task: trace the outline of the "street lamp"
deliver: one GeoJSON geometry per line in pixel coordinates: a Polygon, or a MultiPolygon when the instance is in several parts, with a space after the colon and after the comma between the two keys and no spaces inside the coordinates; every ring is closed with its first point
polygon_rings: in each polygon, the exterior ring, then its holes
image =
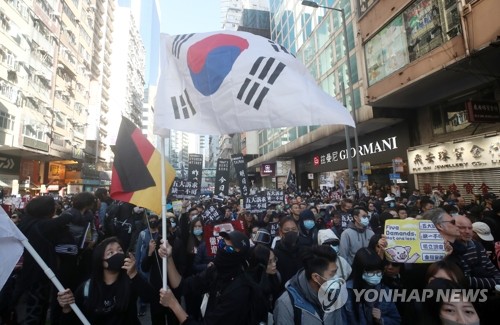
{"type": "MultiPolygon", "coordinates": [[[[349,80],[349,88],[351,101],[352,115],[354,121],[355,127],[353,128],[356,152],[356,160],[358,175],[358,181],[361,167],[360,159],[358,151],[359,146],[358,141],[357,128],[356,130],[357,120],[357,115],[356,110],[354,106],[354,97],[352,81],[352,70],[349,55],[348,37],[347,33],[345,13],[344,9],[324,6],[318,5],[316,2],[303,0],[301,4],[308,7],[317,8],[322,8],[337,11],[341,13],[342,26],[343,30],[344,45],[346,49],[346,60],[348,72],[349,80]]],[[[349,131],[349,127],[345,126],[346,141],[346,145],[348,153],[349,184],[351,189],[354,189],[354,177],[352,159],[352,154],[349,131]]],[[[347,107],[344,82],[342,85],[342,89],[344,105],[347,107]]]]}

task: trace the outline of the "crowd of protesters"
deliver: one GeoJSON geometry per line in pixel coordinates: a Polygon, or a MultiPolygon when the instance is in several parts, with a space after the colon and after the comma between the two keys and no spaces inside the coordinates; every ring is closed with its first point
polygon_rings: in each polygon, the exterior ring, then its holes
{"type": "Polygon", "coordinates": [[[161,216],[126,202],[117,202],[110,198],[107,189],[99,189],[94,193],[81,193],[59,200],[49,196],[40,196],[29,201],[25,208],[11,213],[12,219],[67,289],[59,293],[31,256],[25,252],[0,294],[0,324],[77,324],[77,319],[69,304],[76,302],[91,324],[139,324],[149,307],[152,324],[466,324],[498,324],[497,310],[500,305],[500,201],[493,192],[467,203],[459,193],[421,193],[417,190],[395,194],[374,186],[368,195],[358,195],[354,192],[342,195],[332,189],[286,193],[284,203],[269,205],[266,211],[256,214],[244,210],[239,195],[183,200],[181,211],[167,211],[167,238],[162,238],[161,216]],[[386,258],[385,222],[389,219],[426,219],[432,221],[445,242],[446,258],[431,264],[396,263],[386,258]],[[488,297],[479,303],[464,296],[452,301],[437,301],[434,297],[415,303],[400,301],[373,301],[355,293],[369,288],[381,292],[397,289],[417,290],[485,289],[488,297]],[[215,256],[210,255],[204,233],[207,229],[203,211],[214,204],[219,211],[219,224],[240,220],[244,231],[220,231],[215,256]],[[337,309],[326,311],[318,293],[324,284],[334,281],[346,285],[348,296],[337,309]],[[167,259],[168,290],[162,289],[162,259],[167,259]]]}

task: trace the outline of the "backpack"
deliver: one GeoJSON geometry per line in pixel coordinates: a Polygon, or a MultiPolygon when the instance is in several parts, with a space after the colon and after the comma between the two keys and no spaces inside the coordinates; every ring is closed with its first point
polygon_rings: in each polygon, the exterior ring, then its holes
{"type": "Polygon", "coordinates": [[[119,231],[121,227],[118,227],[120,223],[120,209],[123,203],[122,201],[115,200],[106,208],[106,212],[103,224],[103,229],[106,236],[116,236],[119,231]]]}
{"type": "Polygon", "coordinates": [[[295,306],[293,295],[289,292],[291,291],[286,290],[290,298],[290,301],[293,308],[294,320],[294,324],[297,325],[301,325],[302,320],[302,309],[299,308],[295,306]]]}

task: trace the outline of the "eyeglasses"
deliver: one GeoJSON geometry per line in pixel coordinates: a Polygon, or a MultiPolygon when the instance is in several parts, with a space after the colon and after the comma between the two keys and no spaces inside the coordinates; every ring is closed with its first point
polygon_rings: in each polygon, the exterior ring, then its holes
{"type": "Polygon", "coordinates": [[[232,246],[227,245],[227,244],[224,239],[220,239],[218,243],[218,249],[222,249],[227,252],[230,253],[234,253],[236,251],[234,247],[232,246]]]}
{"type": "Polygon", "coordinates": [[[368,276],[382,276],[382,271],[368,271],[363,273],[367,274],[365,275],[368,276]]]}
{"type": "Polygon", "coordinates": [[[439,223],[448,223],[448,222],[452,224],[453,225],[457,224],[456,223],[455,219],[451,219],[453,220],[446,221],[442,221],[439,223]]]}

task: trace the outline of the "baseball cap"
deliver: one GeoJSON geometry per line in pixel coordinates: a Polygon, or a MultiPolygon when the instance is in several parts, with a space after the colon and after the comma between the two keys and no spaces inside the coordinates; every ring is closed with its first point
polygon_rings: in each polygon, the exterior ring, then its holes
{"type": "Polygon", "coordinates": [[[486,223],[482,222],[475,222],[471,225],[473,230],[482,240],[487,241],[493,241],[494,237],[492,236],[490,228],[486,223]]]}
{"type": "Polygon", "coordinates": [[[222,238],[226,239],[231,240],[232,244],[233,247],[237,249],[242,253],[247,253],[250,247],[250,243],[248,238],[246,235],[239,231],[234,231],[230,232],[220,232],[219,234],[222,238]]]}

